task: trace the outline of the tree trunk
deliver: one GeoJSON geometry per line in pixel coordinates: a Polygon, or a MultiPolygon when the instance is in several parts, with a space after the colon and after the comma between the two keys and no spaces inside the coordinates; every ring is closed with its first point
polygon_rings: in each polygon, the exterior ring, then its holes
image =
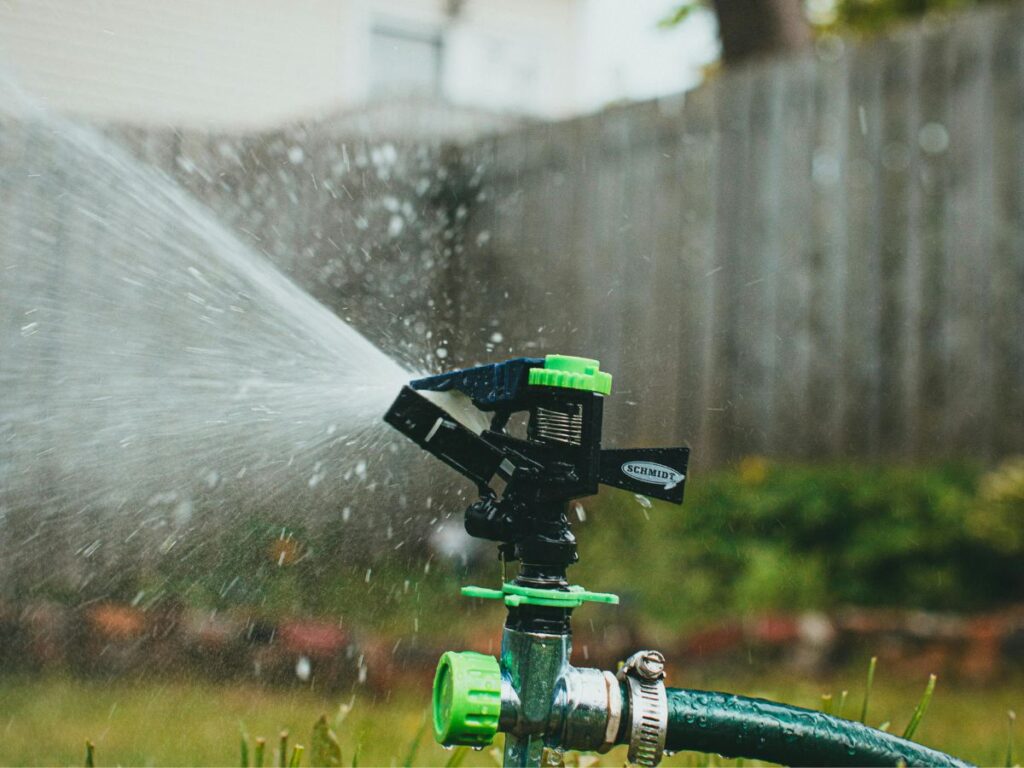
{"type": "Polygon", "coordinates": [[[797,50],[805,46],[810,41],[810,30],[803,13],[802,0],[711,0],[718,19],[724,63],[729,66],[765,56],[797,50]]]}

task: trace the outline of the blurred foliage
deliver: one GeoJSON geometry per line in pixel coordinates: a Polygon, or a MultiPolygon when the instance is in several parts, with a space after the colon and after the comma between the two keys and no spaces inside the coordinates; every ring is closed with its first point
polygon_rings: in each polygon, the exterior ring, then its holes
{"type": "Polygon", "coordinates": [[[817,29],[841,33],[849,31],[868,34],[878,33],[902,22],[922,18],[929,15],[957,12],[998,0],[827,0],[823,2],[810,3],[810,20],[817,29]],[[817,6],[818,12],[813,12],[817,6]]]}
{"type": "MultiPolygon", "coordinates": [[[[923,18],[930,15],[953,13],[993,2],[1005,2],[1009,0],[807,0],[805,7],[808,22],[815,31],[822,34],[877,34],[902,23],[923,18]]],[[[670,29],[681,23],[702,7],[714,7],[710,0],[688,0],[672,5],[657,25],[663,29],[670,29]]]]}
{"type": "MultiPolygon", "coordinates": [[[[580,541],[581,562],[570,571],[573,580],[590,588],[623,593],[641,619],[678,627],[749,612],[831,609],[841,605],[880,606],[970,611],[996,607],[1024,599],[1024,458],[1010,459],[989,473],[965,464],[920,467],[857,465],[818,466],[777,463],[751,456],[732,469],[691,477],[682,508],[655,503],[615,490],[582,501],[586,519],[573,525],[580,541]]],[[[345,526],[312,531],[270,520],[246,520],[189,556],[167,556],[140,581],[147,593],[211,608],[247,607],[268,616],[342,615],[349,624],[388,631],[450,632],[454,618],[472,622],[484,608],[458,597],[458,587],[469,582],[495,584],[499,568],[489,553],[472,568],[436,559],[422,541],[386,554],[378,552],[359,562],[338,555],[345,526]]]]}
{"type": "Polygon", "coordinates": [[[990,542],[993,547],[1002,551],[1017,553],[1024,547],[1024,457],[1016,457],[1006,461],[994,471],[984,476],[981,480],[979,491],[980,501],[967,522],[976,538],[990,542]]]}
{"type": "Polygon", "coordinates": [[[698,10],[703,7],[703,3],[698,0],[691,0],[687,2],[677,3],[658,23],[658,27],[664,29],[670,29],[681,23],[698,10]]]}
{"type": "Polygon", "coordinates": [[[146,609],[173,601],[191,607],[216,610],[245,609],[270,620],[316,616],[343,617],[347,625],[388,632],[441,631],[450,623],[442,608],[464,605],[457,588],[467,579],[466,568],[436,563],[421,531],[404,533],[403,546],[396,550],[388,543],[399,539],[397,532],[390,538],[381,529],[375,532],[357,531],[338,520],[314,526],[291,523],[289,510],[283,509],[279,517],[256,516],[237,518],[199,537],[191,536],[158,560],[141,563],[129,589],[122,590],[121,596],[140,594],[146,597],[136,604],[146,609]]]}
{"type": "Polygon", "coordinates": [[[693,477],[682,509],[656,503],[649,509],[630,494],[610,491],[588,505],[587,524],[577,527],[583,556],[573,578],[594,589],[634,590],[645,615],[674,625],[699,623],[711,617],[755,611],[829,609],[843,604],[978,611],[1024,598],[1024,500],[1024,460],[1011,460],[986,476],[965,465],[914,468],[884,465],[819,467],[776,464],[757,457],[744,460],[735,471],[693,477]]]}

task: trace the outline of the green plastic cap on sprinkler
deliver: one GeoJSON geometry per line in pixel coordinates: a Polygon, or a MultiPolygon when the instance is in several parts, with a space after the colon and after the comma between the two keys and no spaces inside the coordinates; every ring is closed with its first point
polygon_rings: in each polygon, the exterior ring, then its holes
{"type": "Polygon", "coordinates": [[[568,388],[595,392],[604,395],[611,394],[612,378],[611,374],[599,370],[599,362],[593,359],[562,355],[546,355],[544,368],[529,368],[528,384],[568,388]]]}
{"type": "Polygon", "coordinates": [[[438,663],[433,689],[433,722],[435,738],[441,744],[452,746],[485,746],[490,744],[497,732],[501,707],[501,674],[497,659],[492,656],[471,652],[448,652],[443,653],[438,663]]]}

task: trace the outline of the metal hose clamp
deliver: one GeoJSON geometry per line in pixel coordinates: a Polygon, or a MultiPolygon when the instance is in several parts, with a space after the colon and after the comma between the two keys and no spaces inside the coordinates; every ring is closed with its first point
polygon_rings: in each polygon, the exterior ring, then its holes
{"type": "Polygon", "coordinates": [[[668,725],[668,702],[663,680],[665,659],[661,652],[648,650],[635,653],[624,664],[617,677],[628,684],[630,707],[630,735],[628,753],[629,762],[647,768],[658,766],[663,755],[668,725]]]}

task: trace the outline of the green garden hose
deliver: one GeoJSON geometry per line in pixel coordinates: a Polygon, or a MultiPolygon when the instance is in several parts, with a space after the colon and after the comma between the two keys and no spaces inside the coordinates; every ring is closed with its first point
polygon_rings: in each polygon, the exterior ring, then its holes
{"type": "Polygon", "coordinates": [[[937,766],[962,768],[971,765],[952,756],[865,725],[819,712],[765,700],[717,692],[667,688],[669,718],[665,751],[694,751],[761,760],[792,766],[937,766]]]}

